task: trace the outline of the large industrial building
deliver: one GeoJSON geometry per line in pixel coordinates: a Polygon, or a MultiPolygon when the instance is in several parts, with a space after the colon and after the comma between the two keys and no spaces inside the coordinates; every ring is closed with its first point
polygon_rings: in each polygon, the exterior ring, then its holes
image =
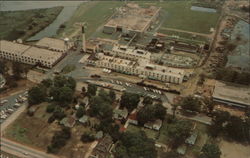
{"type": "Polygon", "coordinates": [[[32,46],[14,42],[3,40],[1,40],[0,43],[0,57],[6,59],[23,63],[33,65],[38,65],[46,67],[51,68],[66,55],[66,53],[55,51],[50,50],[45,48],[42,48],[38,46],[32,46]]]}
{"type": "Polygon", "coordinates": [[[183,79],[185,75],[185,71],[180,69],[167,67],[165,66],[159,65],[151,62],[150,57],[151,59],[151,54],[150,52],[132,47],[120,46],[115,46],[109,51],[104,51],[104,53],[100,53],[92,54],[88,60],[88,64],[103,68],[107,68],[117,72],[123,73],[131,75],[135,75],[139,76],[143,78],[147,78],[155,80],[157,80],[165,82],[176,83],[178,84],[183,82],[183,79]]]}
{"type": "Polygon", "coordinates": [[[130,47],[122,45],[114,45],[111,50],[104,50],[104,54],[109,55],[115,56],[119,56],[119,57],[131,60],[145,59],[150,60],[151,54],[150,52],[144,50],[138,49],[137,49],[134,47],[130,47]]]}
{"type": "Polygon", "coordinates": [[[131,3],[129,3],[125,6],[118,9],[104,26],[103,31],[105,33],[109,33],[111,34],[117,32],[121,32],[124,34],[132,35],[136,34],[140,35],[144,33],[151,25],[152,23],[156,21],[157,17],[159,16],[160,8],[154,7],[156,6],[151,6],[148,8],[142,8],[137,4],[131,3]]]}
{"type": "Polygon", "coordinates": [[[35,44],[38,48],[39,47],[47,49],[54,51],[62,52],[64,53],[68,51],[69,49],[73,47],[73,43],[69,41],[69,39],[65,38],[67,39],[61,40],[63,39],[58,39],[54,38],[44,37],[35,44]]]}
{"type": "Polygon", "coordinates": [[[213,101],[229,105],[231,106],[243,108],[250,107],[250,87],[248,86],[241,85],[229,83],[227,83],[216,81],[216,82],[213,94],[213,101]]]}

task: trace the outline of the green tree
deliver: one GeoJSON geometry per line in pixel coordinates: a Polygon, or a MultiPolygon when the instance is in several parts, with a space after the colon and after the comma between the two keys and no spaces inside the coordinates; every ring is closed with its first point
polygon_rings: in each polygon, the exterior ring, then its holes
{"type": "Polygon", "coordinates": [[[123,158],[123,156],[126,158],[127,156],[130,158],[140,158],[138,157],[145,158],[155,158],[157,157],[157,153],[155,148],[154,141],[151,139],[147,138],[145,132],[141,131],[137,132],[125,132],[122,136],[115,150],[115,155],[123,158]]]}
{"type": "Polygon", "coordinates": [[[138,94],[125,92],[121,97],[120,105],[123,107],[125,107],[130,111],[131,111],[135,108],[136,108],[140,100],[140,96],[138,94]]]}
{"type": "Polygon", "coordinates": [[[230,138],[235,140],[241,142],[245,141],[245,132],[244,127],[245,121],[239,117],[235,116],[231,116],[228,121],[226,125],[225,124],[225,129],[227,134],[230,138]]]}
{"type": "Polygon", "coordinates": [[[57,106],[56,107],[54,110],[53,115],[55,118],[56,119],[60,120],[66,116],[66,114],[65,114],[63,109],[61,107],[57,106]]]}
{"type": "Polygon", "coordinates": [[[166,114],[166,108],[162,106],[164,105],[160,104],[155,104],[154,107],[155,108],[154,111],[155,118],[163,120],[165,118],[166,114]]]}
{"type": "Polygon", "coordinates": [[[0,73],[3,74],[7,74],[8,69],[7,64],[7,62],[5,61],[0,60],[0,66],[1,64],[0,69],[0,73]]]}
{"type": "Polygon", "coordinates": [[[218,146],[219,145],[213,144],[205,144],[202,148],[200,156],[200,158],[220,158],[221,154],[221,152],[218,146]]]}
{"type": "Polygon", "coordinates": [[[21,75],[23,72],[24,67],[22,66],[23,65],[17,62],[13,62],[12,67],[13,73],[13,77],[17,80],[21,79],[21,75]]]}
{"type": "Polygon", "coordinates": [[[151,121],[155,120],[155,110],[154,106],[150,105],[147,106],[142,108],[138,111],[137,118],[140,125],[143,125],[148,122],[151,121]]]}
{"type": "Polygon", "coordinates": [[[118,144],[115,150],[115,154],[114,152],[116,158],[129,158],[127,150],[125,146],[118,144]]]}
{"type": "Polygon", "coordinates": [[[54,112],[55,108],[56,110],[56,105],[52,104],[49,104],[46,109],[46,112],[50,113],[54,112]]]}
{"type": "Polygon", "coordinates": [[[230,117],[230,116],[229,112],[222,111],[218,111],[216,112],[215,112],[212,119],[212,123],[210,127],[209,128],[210,134],[215,137],[219,135],[224,129],[224,126],[223,125],[227,122],[230,117]]]}
{"type": "Polygon", "coordinates": [[[91,142],[95,140],[95,137],[92,133],[88,132],[84,132],[86,133],[83,133],[81,137],[81,141],[85,143],[87,142],[91,142]]]}
{"type": "Polygon", "coordinates": [[[93,84],[88,84],[87,93],[88,96],[95,96],[95,94],[96,96],[97,86],[93,84]]]}
{"type": "Polygon", "coordinates": [[[65,76],[59,75],[57,76],[55,76],[54,79],[54,86],[58,88],[60,87],[64,87],[65,85],[66,83],[67,85],[67,78],[65,76]]]}
{"type": "Polygon", "coordinates": [[[197,98],[190,96],[186,96],[188,97],[183,98],[181,102],[180,103],[181,108],[186,111],[190,111],[199,112],[201,108],[201,106],[200,102],[197,98]]]}
{"type": "Polygon", "coordinates": [[[71,135],[71,133],[70,128],[64,127],[60,130],[62,131],[59,131],[55,132],[54,136],[52,137],[51,144],[47,147],[47,151],[50,153],[57,153],[59,149],[66,145],[68,139],[70,139],[71,135]]]}
{"type": "Polygon", "coordinates": [[[110,90],[109,92],[109,96],[113,102],[114,100],[115,102],[116,96],[116,94],[114,90],[110,90]]]}
{"type": "Polygon", "coordinates": [[[44,101],[45,101],[45,100],[47,96],[47,91],[46,87],[43,86],[43,85],[40,85],[36,86],[32,88],[28,91],[28,101],[29,105],[39,104],[40,103],[44,101]]]}
{"type": "Polygon", "coordinates": [[[167,130],[168,135],[171,140],[170,141],[170,145],[174,148],[178,147],[180,145],[185,142],[186,139],[190,136],[192,125],[192,123],[188,121],[184,120],[179,120],[181,121],[176,121],[170,124],[168,128],[168,132],[167,130]]]}
{"type": "Polygon", "coordinates": [[[90,102],[90,109],[89,111],[91,116],[96,116],[103,119],[104,118],[111,118],[113,113],[113,111],[109,102],[105,101],[102,97],[98,96],[95,96],[91,98],[89,104],[90,102]]]}
{"type": "Polygon", "coordinates": [[[102,99],[103,100],[106,102],[111,104],[112,102],[112,101],[109,94],[103,89],[100,89],[98,96],[100,96],[102,99]]]}
{"type": "Polygon", "coordinates": [[[73,98],[73,94],[74,92],[68,87],[63,87],[61,88],[60,89],[59,100],[58,101],[62,103],[70,103],[71,102],[73,98]]]}
{"type": "Polygon", "coordinates": [[[181,155],[176,152],[172,151],[168,152],[163,155],[163,158],[181,158],[181,155]]]}
{"type": "Polygon", "coordinates": [[[70,77],[69,78],[68,76],[67,81],[65,86],[70,88],[71,90],[75,90],[76,86],[76,82],[74,78],[70,77]]]}
{"type": "Polygon", "coordinates": [[[46,79],[41,82],[44,86],[48,88],[52,86],[53,84],[53,80],[51,79],[46,79]]]}
{"type": "Polygon", "coordinates": [[[81,106],[77,109],[76,116],[77,118],[81,118],[83,116],[85,112],[82,106],[81,106]]]}
{"type": "Polygon", "coordinates": [[[143,102],[141,102],[145,105],[149,105],[153,103],[153,101],[151,97],[147,96],[143,99],[143,102]]]}

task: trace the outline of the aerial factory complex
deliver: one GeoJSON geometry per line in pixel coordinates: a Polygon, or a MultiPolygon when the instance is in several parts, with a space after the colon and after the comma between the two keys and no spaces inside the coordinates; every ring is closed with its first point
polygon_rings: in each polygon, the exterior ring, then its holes
{"type": "Polygon", "coordinates": [[[131,2],[123,1],[63,1],[59,3],[50,1],[32,2],[18,2],[4,1],[0,3],[2,9],[0,19],[0,58],[0,113],[1,147],[0,158],[250,158],[250,54],[249,50],[250,6],[248,1],[226,0],[186,0],[184,1],[135,1],[131,2]]]}

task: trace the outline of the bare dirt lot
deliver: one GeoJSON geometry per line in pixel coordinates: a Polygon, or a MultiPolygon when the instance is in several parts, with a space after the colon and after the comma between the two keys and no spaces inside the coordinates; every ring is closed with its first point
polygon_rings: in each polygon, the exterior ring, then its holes
{"type": "MultiPolygon", "coordinates": [[[[52,114],[45,113],[48,103],[43,103],[39,105],[39,109],[35,112],[34,116],[31,117],[26,114],[26,111],[19,116],[6,130],[4,136],[5,137],[11,140],[16,141],[23,144],[45,151],[47,150],[47,147],[50,143],[53,136],[55,132],[60,130],[60,126],[56,121],[50,124],[46,122],[52,114]]],[[[70,140],[68,140],[66,145],[59,151],[58,155],[62,156],[60,157],[70,158],[72,157],[77,158],[86,154],[91,144],[89,143],[82,143],[80,140],[81,135],[87,130],[91,130],[89,128],[84,126],[80,124],[76,124],[71,130],[72,135],[70,140]]]]}
{"type": "Polygon", "coordinates": [[[221,158],[250,158],[250,145],[240,144],[234,142],[230,142],[223,140],[222,140],[219,145],[222,152],[221,158]]]}

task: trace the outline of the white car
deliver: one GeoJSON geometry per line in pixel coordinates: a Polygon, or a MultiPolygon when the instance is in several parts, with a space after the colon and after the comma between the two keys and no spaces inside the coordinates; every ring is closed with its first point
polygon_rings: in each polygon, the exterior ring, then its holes
{"type": "Polygon", "coordinates": [[[13,105],[16,107],[20,107],[21,105],[17,103],[13,105]]]}
{"type": "Polygon", "coordinates": [[[2,100],[0,103],[3,104],[8,102],[8,100],[2,100]]]}

